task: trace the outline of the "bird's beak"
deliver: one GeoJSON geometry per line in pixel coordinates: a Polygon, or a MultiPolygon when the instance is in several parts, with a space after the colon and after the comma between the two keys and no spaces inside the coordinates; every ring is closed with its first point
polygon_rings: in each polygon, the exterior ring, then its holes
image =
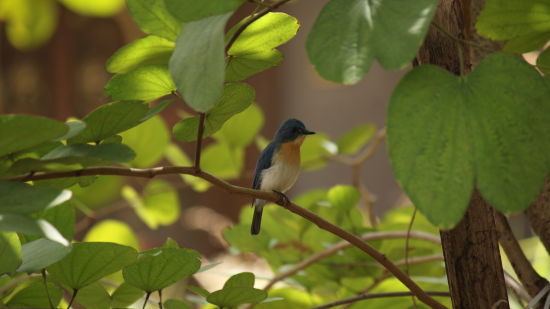
{"type": "Polygon", "coordinates": [[[303,134],[306,135],[311,135],[316,133],[312,131],[311,131],[305,130],[303,134]]]}

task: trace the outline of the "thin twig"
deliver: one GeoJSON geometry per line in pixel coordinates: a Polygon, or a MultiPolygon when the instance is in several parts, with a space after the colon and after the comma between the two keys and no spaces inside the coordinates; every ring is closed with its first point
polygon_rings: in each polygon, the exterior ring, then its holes
{"type": "Polygon", "coordinates": [[[54,306],[51,299],[51,295],[50,295],[48,287],[47,282],[46,270],[44,269],[43,268],[41,272],[42,276],[44,285],[46,293],[47,299],[48,297],[48,301],[50,308],[51,309],[55,308],[54,307],[54,306]]]}
{"type": "Polygon", "coordinates": [[[159,300],[159,309],[163,309],[162,296],[162,289],[160,289],[158,290],[159,300]]]}
{"type": "Polygon", "coordinates": [[[493,52],[492,50],[480,44],[473,41],[462,39],[454,35],[448,31],[436,22],[432,20],[431,25],[442,33],[446,36],[455,41],[475,47],[486,51],[493,52]]]}
{"type": "MultiPolygon", "coordinates": [[[[311,309],[323,309],[330,308],[341,305],[355,302],[368,299],[379,298],[397,297],[410,296],[415,295],[409,291],[405,292],[392,292],[378,293],[364,294],[353,297],[343,299],[329,303],[319,306],[314,307],[311,309]]],[[[450,297],[450,292],[434,291],[426,291],[426,294],[433,296],[450,297]]]]}
{"type": "Polygon", "coordinates": [[[142,308],[143,309],[147,308],[146,307],[146,305],[148,301],[151,294],[150,292],[147,292],[145,298],[142,308]]]}
{"type": "Polygon", "coordinates": [[[199,122],[197,136],[196,144],[195,161],[194,167],[197,172],[200,171],[200,161],[201,157],[202,143],[204,128],[205,116],[207,115],[204,113],[200,113],[199,118],[199,122]]]}
{"type": "MultiPolygon", "coordinates": [[[[409,271],[409,265],[408,261],[409,255],[409,244],[410,234],[416,215],[417,210],[415,206],[407,229],[407,237],[405,243],[405,252],[404,256],[405,266],[405,273],[410,276],[409,271]]],[[[417,308],[416,300],[413,294],[412,299],[412,300],[414,308],[417,308]]]]}
{"type": "Polygon", "coordinates": [[[199,177],[229,192],[272,202],[277,204],[315,224],[320,228],[325,230],[349,242],[369,255],[381,264],[408,288],[422,301],[433,308],[445,308],[444,306],[428,295],[408,276],[404,273],[384,255],[363,241],[358,237],[331,223],[325,220],[314,213],[293,203],[287,203],[277,194],[273,192],[262,191],[233,185],[223,180],[201,170],[197,171],[194,167],[188,167],[169,166],[144,169],[113,167],[99,167],[87,168],[74,171],[52,172],[41,172],[33,173],[28,175],[11,178],[8,180],[17,181],[22,181],[57,178],[96,175],[119,175],[151,178],[163,174],[187,174],[199,177]]]}
{"type": "Polygon", "coordinates": [[[248,26],[254,22],[268,13],[277,9],[277,8],[290,1],[291,0],[282,0],[277,2],[272,5],[265,8],[263,10],[256,14],[252,16],[238,28],[228,42],[225,48],[225,52],[227,53],[236,40],[248,26]]]}
{"type": "MultiPolygon", "coordinates": [[[[322,259],[333,255],[342,250],[351,246],[349,242],[345,241],[341,241],[328,248],[309,257],[293,267],[279,274],[270,280],[267,285],[263,289],[266,291],[273,287],[276,283],[285,279],[297,273],[322,259]]],[[[388,232],[372,232],[361,235],[360,238],[365,241],[369,241],[387,239],[403,238],[407,236],[407,231],[390,231],[388,232]]],[[[410,235],[410,237],[427,241],[438,244],[440,244],[440,240],[438,236],[423,232],[417,231],[413,231],[410,235]]]]}

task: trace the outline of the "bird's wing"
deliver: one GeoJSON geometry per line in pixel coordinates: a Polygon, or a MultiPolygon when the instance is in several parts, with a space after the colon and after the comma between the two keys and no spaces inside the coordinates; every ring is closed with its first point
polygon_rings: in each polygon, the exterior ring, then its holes
{"type": "Polygon", "coordinates": [[[261,177],[262,171],[270,167],[271,166],[273,157],[277,148],[277,147],[274,143],[270,143],[262,152],[257,162],[253,184],[252,189],[259,189],[261,185],[261,177]]]}

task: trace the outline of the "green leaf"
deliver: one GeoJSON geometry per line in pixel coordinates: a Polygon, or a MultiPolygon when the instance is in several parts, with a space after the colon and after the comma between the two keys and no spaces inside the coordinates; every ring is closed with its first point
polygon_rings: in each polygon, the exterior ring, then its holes
{"type": "Polygon", "coordinates": [[[18,237],[16,233],[12,232],[0,232],[0,275],[7,274],[13,274],[22,262],[22,249],[21,244],[18,237]]]}
{"type": "Polygon", "coordinates": [[[338,150],[338,146],[334,143],[325,135],[321,133],[318,133],[314,135],[307,136],[301,148],[301,157],[302,167],[306,170],[311,170],[318,169],[325,166],[328,162],[327,156],[336,154],[338,150]]]}
{"type": "Polygon", "coordinates": [[[352,208],[356,206],[359,201],[360,197],[359,193],[355,187],[344,185],[338,185],[333,187],[328,191],[327,196],[329,202],[337,209],[341,212],[345,212],[352,208]]]}
{"type": "Polygon", "coordinates": [[[199,2],[192,0],[165,0],[168,10],[178,19],[184,22],[194,21],[206,18],[212,16],[231,12],[237,9],[245,0],[203,0],[199,2]]]}
{"type": "Polygon", "coordinates": [[[73,243],[72,250],[64,259],[48,267],[48,271],[52,277],[73,289],[79,289],[88,285],[134,262],[136,258],[136,250],[130,247],[106,242],[86,242],[84,243],[73,243]]]}
{"type": "Polygon", "coordinates": [[[282,61],[284,57],[278,50],[273,49],[271,50],[265,50],[243,56],[232,56],[228,62],[225,74],[225,81],[230,82],[235,82],[243,80],[255,74],[265,70],[271,67],[279,65],[282,61]]]}
{"type": "Polygon", "coordinates": [[[127,0],[127,6],[134,20],[143,32],[165,38],[172,41],[175,41],[180,31],[181,23],[170,14],[166,8],[165,1],[153,0],[127,0]]]}
{"type": "Polygon", "coordinates": [[[375,127],[371,124],[365,124],[356,127],[348,131],[343,135],[340,138],[337,142],[338,148],[338,152],[341,154],[353,154],[360,150],[372,137],[375,131],[375,127]]]}
{"type": "Polygon", "coordinates": [[[474,186],[478,188],[485,199],[496,208],[502,211],[519,211],[525,208],[539,192],[550,166],[548,157],[543,154],[550,152],[549,143],[545,140],[548,135],[550,91],[536,70],[523,61],[511,55],[496,54],[486,57],[471,74],[462,79],[436,67],[426,66],[416,68],[402,79],[392,96],[388,114],[388,147],[394,173],[413,202],[432,223],[441,227],[451,227],[460,220],[466,209],[474,186]]]}
{"type": "Polygon", "coordinates": [[[65,246],[69,245],[68,241],[61,235],[54,226],[47,221],[40,219],[36,220],[27,216],[11,214],[0,214],[0,231],[7,231],[16,232],[29,235],[40,235],[57,242],[65,246]]]}
{"type": "Polygon", "coordinates": [[[66,256],[71,251],[71,247],[60,244],[60,243],[43,238],[42,238],[26,243],[22,247],[22,251],[23,261],[17,270],[19,272],[25,272],[29,273],[38,272],[47,267],[57,262],[66,256]]]}
{"type": "Polygon", "coordinates": [[[546,48],[542,53],[540,53],[537,59],[537,66],[545,75],[549,75],[550,73],[550,48],[546,48]]]}
{"type": "Polygon", "coordinates": [[[165,301],[163,307],[167,309],[192,309],[192,307],[179,300],[174,299],[170,299],[166,301],[165,301]]]}
{"type": "Polygon", "coordinates": [[[550,3],[545,0],[530,0],[518,1],[496,0],[487,1],[477,20],[476,29],[480,35],[496,40],[506,40],[535,34],[545,32],[549,34],[550,30],[550,3]]]}
{"type": "Polygon", "coordinates": [[[212,293],[207,297],[207,301],[218,306],[222,308],[228,307],[229,308],[235,308],[241,304],[252,303],[258,303],[262,301],[267,297],[267,293],[262,290],[249,287],[228,287],[221,290],[216,291],[212,293]]]}
{"type": "Polygon", "coordinates": [[[253,273],[249,272],[243,272],[232,276],[226,281],[223,287],[224,289],[230,287],[248,287],[253,288],[254,286],[255,277],[253,273]]]}
{"type": "MultiPolygon", "coordinates": [[[[165,153],[166,157],[171,164],[179,166],[190,166],[192,161],[188,157],[178,146],[174,144],[170,144],[167,148],[165,153]]],[[[211,185],[210,183],[198,177],[190,175],[183,175],[183,174],[179,176],[188,184],[192,187],[192,189],[198,192],[205,192],[211,185]]]]}
{"type": "Polygon", "coordinates": [[[133,41],[119,49],[107,60],[106,69],[111,73],[127,73],[139,67],[150,65],[167,66],[169,61],[169,59],[175,46],[174,42],[165,39],[154,35],[150,35],[133,41]]]}
{"type": "MultiPolygon", "coordinates": [[[[227,121],[236,114],[241,112],[251,105],[255,97],[255,92],[252,87],[245,83],[225,84],[222,95],[215,107],[206,113],[203,136],[205,138],[210,136],[219,130],[224,124],[227,121]]],[[[183,120],[176,124],[173,129],[173,133],[175,137],[183,141],[192,141],[196,140],[198,128],[199,117],[195,116],[183,120]]]]}
{"type": "Polygon", "coordinates": [[[187,104],[196,111],[205,112],[211,109],[221,96],[223,88],[225,64],[224,53],[224,46],[225,42],[223,32],[227,21],[231,15],[231,12],[226,14],[209,17],[188,23],[182,30],[177,40],[175,49],[170,60],[169,65],[170,72],[178,90],[180,91],[187,104]]]}
{"type": "Polygon", "coordinates": [[[139,242],[136,235],[133,231],[131,227],[127,224],[123,222],[116,220],[107,219],[100,222],[92,227],[87,233],[83,240],[83,241],[88,242],[110,242],[128,246],[134,248],[138,251],[140,249],[139,242]]]}
{"type": "Polygon", "coordinates": [[[17,1],[11,1],[4,7],[6,24],[6,31],[7,37],[11,44],[17,48],[23,50],[31,50],[45,43],[51,36],[54,32],[57,24],[58,14],[55,1],[51,0],[36,1],[34,0],[19,0],[17,1]]]}
{"type": "Polygon", "coordinates": [[[201,168],[206,171],[215,175],[218,177],[227,179],[236,178],[239,176],[244,166],[244,150],[241,148],[230,149],[225,143],[217,143],[215,144],[211,144],[202,151],[201,168]]]}
{"type": "Polygon", "coordinates": [[[246,147],[252,142],[259,132],[263,125],[264,121],[263,113],[257,105],[251,104],[248,108],[232,117],[225,122],[220,130],[214,136],[226,143],[231,147],[246,147]]]}
{"type": "Polygon", "coordinates": [[[72,203],[65,203],[56,207],[47,209],[39,215],[39,218],[43,219],[49,222],[61,233],[64,238],[69,239],[73,239],[75,227],[75,221],[76,217],[75,210],[72,203]]]}
{"type": "Polygon", "coordinates": [[[157,104],[151,108],[149,110],[145,116],[141,119],[141,122],[143,122],[150,119],[163,111],[166,107],[172,103],[171,101],[167,100],[166,100],[157,104]]]}
{"type": "Polygon", "coordinates": [[[67,125],[52,119],[37,116],[19,115],[2,115],[0,118],[0,132],[3,132],[0,136],[0,156],[31,148],[32,147],[60,137],[66,134],[69,129],[67,125]]]}
{"type": "Polygon", "coordinates": [[[120,101],[106,104],[99,107],[86,116],[83,120],[87,126],[79,135],[68,140],[69,144],[95,142],[103,140],[116,134],[127,130],[135,126],[141,122],[143,117],[147,114],[149,109],[144,103],[137,101],[120,101]]]}
{"type": "Polygon", "coordinates": [[[158,248],[142,252],[137,262],[123,269],[123,275],[126,282],[143,290],[149,293],[155,291],[165,288],[180,280],[193,274],[200,268],[200,261],[196,252],[190,250],[174,248],[158,248]]]}
{"type": "Polygon", "coordinates": [[[196,294],[205,298],[211,293],[207,291],[207,290],[199,286],[196,286],[191,285],[187,286],[187,289],[192,292],[196,294]]]}
{"type": "Polygon", "coordinates": [[[108,205],[120,197],[120,191],[123,184],[122,178],[117,176],[99,176],[94,183],[84,188],[77,186],[72,187],[71,189],[74,195],[74,199],[88,207],[93,209],[97,209],[102,206],[108,205]]]}
{"type": "Polygon", "coordinates": [[[169,183],[161,180],[152,180],[145,187],[142,199],[132,187],[127,186],[123,188],[122,193],[123,197],[127,200],[134,209],[140,218],[146,223],[149,228],[154,229],[158,228],[160,226],[170,225],[178,220],[180,213],[179,199],[176,191],[169,183]]]}
{"type": "Polygon", "coordinates": [[[259,52],[270,50],[285,43],[294,37],[299,29],[300,25],[297,19],[285,13],[268,13],[248,26],[239,36],[228,51],[228,55],[239,57],[255,54],[259,52]]]}
{"type": "Polygon", "coordinates": [[[168,72],[167,67],[154,65],[141,66],[134,70],[127,73],[116,74],[105,86],[105,94],[115,100],[140,100],[148,102],[169,94],[175,91],[175,86],[168,72]]]}
{"type": "Polygon", "coordinates": [[[426,34],[438,1],[430,0],[411,1],[405,0],[392,1],[350,0],[330,0],[321,11],[307,39],[306,48],[310,61],[321,76],[328,80],[345,84],[354,84],[361,80],[369,69],[374,59],[378,60],[383,67],[389,70],[397,70],[409,65],[416,54],[426,34]]]}
{"type": "Polygon", "coordinates": [[[124,282],[115,290],[111,296],[111,306],[114,308],[123,308],[128,307],[133,304],[144,295],[143,291],[129,284],[124,282]]]}
{"type": "Polygon", "coordinates": [[[91,145],[87,144],[76,144],[64,146],[61,146],[53,150],[41,158],[44,160],[53,160],[65,158],[90,158],[122,163],[130,161],[135,157],[135,152],[127,146],[123,144],[108,143],[108,144],[91,145]]]}
{"type": "Polygon", "coordinates": [[[33,186],[17,182],[0,182],[0,213],[23,214],[28,214],[36,212],[59,205],[70,199],[72,195],[71,190],[62,190],[50,188],[33,186]]]}
{"type": "Polygon", "coordinates": [[[102,286],[99,282],[95,282],[91,284],[80,289],[75,297],[75,301],[81,305],[85,308],[104,309],[111,309],[111,300],[110,296],[103,285],[102,286]]]}
{"type": "Polygon", "coordinates": [[[50,308],[48,297],[51,299],[53,305],[56,306],[60,302],[63,292],[55,284],[48,282],[47,285],[47,292],[43,281],[37,278],[31,281],[27,286],[20,290],[14,295],[9,300],[6,304],[7,307],[26,308],[50,308]]]}
{"type": "Polygon", "coordinates": [[[124,0],[96,0],[92,1],[70,0],[58,0],[68,8],[73,11],[81,15],[96,17],[109,17],[114,15],[118,13],[124,6],[124,0]]]}
{"type": "Polygon", "coordinates": [[[526,35],[510,39],[506,43],[503,48],[503,51],[513,53],[525,53],[536,50],[541,49],[548,41],[550,37],[550,31],[546,32],[536,32],[526,35]]]}
{"type": "Polygon", "coordinates": [[[69,129],[67,133],[61,137],[60,137],[55,140],[59,141],[66,140],[71,138],[79,134],[85,129],[86,125],[83,121],[77,120],[70,120],[72,121],[67,121],[65,124],[67,125],[69,129]]]}
{"type": "Polygon", "coordinates": [[[153,166],[162,158],[167,147],[170,141],[170,136],[164,120],[160,116],[156,116],[121,134],[124,143],[132,148],[136,153],[136,157],[129,163],[134,167],[144,168],[153,166]]]}

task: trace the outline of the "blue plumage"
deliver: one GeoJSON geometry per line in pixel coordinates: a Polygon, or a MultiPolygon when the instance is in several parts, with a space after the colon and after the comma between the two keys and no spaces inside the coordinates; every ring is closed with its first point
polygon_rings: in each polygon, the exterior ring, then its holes
{"type": "MultiPolygon", "coordinates": [[[[308,131],[302,122],[296,119],[289,119],[282,124],[277,132],[273,140],[261,153],[257,163],[252,188],[265,191],[272,191],[283,194],[292,186],[298,177],[300,166],[300,147],[304,139],[305,135],[314,134],[314,132],[308,131]]],[[[253,200],[254,212],[251,229],[251,234],[255,235],[259,233],[263,208],[265,201],[261,200],[253,200]]]]}

